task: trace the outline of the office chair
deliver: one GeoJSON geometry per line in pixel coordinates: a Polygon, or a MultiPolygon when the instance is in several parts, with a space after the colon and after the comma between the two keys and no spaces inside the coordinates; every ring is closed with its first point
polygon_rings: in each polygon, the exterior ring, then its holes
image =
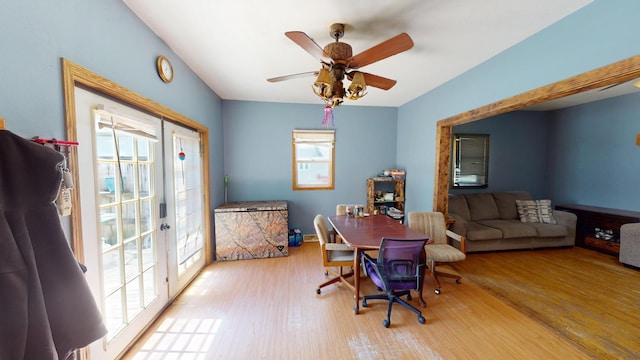
{"type": "Polygon", "coordinates": [[[399,240],[382,238],[377,260],[364,253],[361,259],[364,272],[385,294],[368,295],[363,297],[362,306],[367,307],[367,300],[379,299],[388,301],[387,317],[382,323],[387,329],[390,325],[390,317],[393,303],[397,302],[417,314],[419,323],[424,324],[425,320],[420,311],[400,297],[407,295],[407,301],[411,300],[410,290],[421,291],[425,268],[424,259],[424,247],[427,239],[415,240],[399,240]]]}
{"type": "Polygon", "coordinates": [[[446,221],[443,214],[439,212],[408,212],[408,225],[410,228],[423,233],[434,241],[425,247],[428,265],[437,287],[434,292],[439,295],[441,293],[439,277],[455,278],[457,284],[461,284],[461,275],[437,271],[437,265],[443,263],[448,263],[462,261],[466,259],[465,248],[465,238],[447,229],[446,221]],[[459,244],[459,249],[449,244],[449,240],[457,241],[459,244]]]}
{"type": "Polygon", "coordinates": [[[342,243],[338,243],[330,242],[329,230],[323,216],[319,214],[314,218],[314,227],[320,244],[320,248],[325,269],[325,276],[333,275],[334,277],[319,285],[316,291],[319,295],[321,292],[321,288],[340,281],[355,292],[355,287],[345,279],[354,275],[353,269],[347,274],[343,274],[343,267],[353,267],[354,263],[354,250],[347,245],[342,243]],[[334,271],[334,267],[338,267],[337,271],[334,271]]]}

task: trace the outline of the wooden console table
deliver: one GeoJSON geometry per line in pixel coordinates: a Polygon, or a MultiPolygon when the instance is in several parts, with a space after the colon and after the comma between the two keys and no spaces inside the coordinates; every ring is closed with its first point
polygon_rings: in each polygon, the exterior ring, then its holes
{"type": "Polygon", "coordinates": [[[559,205],[555,209],[571,212],[577,214],[576,237],[576,245],[596,250],[616,256],[619,254],[620,228],[623,224],[640,222],[640,212],[573,204],[559,205]]]}

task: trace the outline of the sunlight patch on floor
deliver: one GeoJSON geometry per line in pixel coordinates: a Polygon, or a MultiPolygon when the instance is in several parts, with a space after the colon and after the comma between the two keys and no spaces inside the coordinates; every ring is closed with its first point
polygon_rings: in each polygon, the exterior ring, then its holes
{"type": "Polygon", "coordinates": [[[186,319],[166,318],[141,347],[139,351],[134,355],[133,359],[139,360],[162,359],[206,359],[206,355],[210,348],[214,338],[220,327],[222,319],[186,319]]]}

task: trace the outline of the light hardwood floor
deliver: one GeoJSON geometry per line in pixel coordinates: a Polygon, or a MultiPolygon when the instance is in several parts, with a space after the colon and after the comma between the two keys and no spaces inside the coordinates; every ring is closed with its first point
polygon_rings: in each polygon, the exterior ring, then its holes
{"type": "Polygon", "coordinates": [[[453,265],[468,281],[473,281],[529,316],[550,327],[563,336],[578,344],[599,359],[640,359],[640,272],[624,266],[619,262],[617,256],[609,255],[579,247],[562,249],[539,249],[535,250],[470,254],[468,260],[453,265]]]}
{"type": "MultiPolygon", "coordinates": [[[[425,282],[427,307],[421,310],[428,321],[421,326],[414,313],[394,304],[390,328],[384,328],[382,322],[386,315],[386,303],[372,301],[356,315],[352,312],[353,304],[352,293],[343,285],[334,285],[324,288],[321,295],[316,294],[316,286],[325,279],[317,242],[306,242],[300,247],[290,248],[290,256],[282,258],[221,262],[208,266],[186,291],[175,301],[124,358],[131,359],[587,359],[596,357],[547,326],[532,318],[470,281],[463,280],[460,285],[444,280],[442,295],[434,295],[430,281],[425,282]]],[[[365,279],[361,291],[365,294],[378,291],[365,279]]]]}

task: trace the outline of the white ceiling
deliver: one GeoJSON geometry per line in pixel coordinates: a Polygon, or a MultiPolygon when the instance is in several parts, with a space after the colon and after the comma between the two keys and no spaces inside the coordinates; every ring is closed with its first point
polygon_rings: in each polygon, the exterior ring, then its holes
{"type": "Polygon", "coordinates": [[[321,1],[287,0],[122,0],[153,31],[222,99],[294,103],[324,104],[311,90],[313,76],[276,83],[267,83],[266,78],[317,70],[321,67],[319,62],[283,34],[287,31],[304,31],[322,47],[332,41],[328,28],[331,23],[343,23],[348,26],[341,41],[352,45],[354,55],[402,32],[409,33],[415,44],[412,49],[362,68],[366,72],[397,80],[396,86],[387,91],[368,87],[366,97],[356,101],[345,100],[345,105],[400,106],[450,80],[586,5],[593,0],[405,0],[352,0],[348,1],[328,0],[321,1]]]}

